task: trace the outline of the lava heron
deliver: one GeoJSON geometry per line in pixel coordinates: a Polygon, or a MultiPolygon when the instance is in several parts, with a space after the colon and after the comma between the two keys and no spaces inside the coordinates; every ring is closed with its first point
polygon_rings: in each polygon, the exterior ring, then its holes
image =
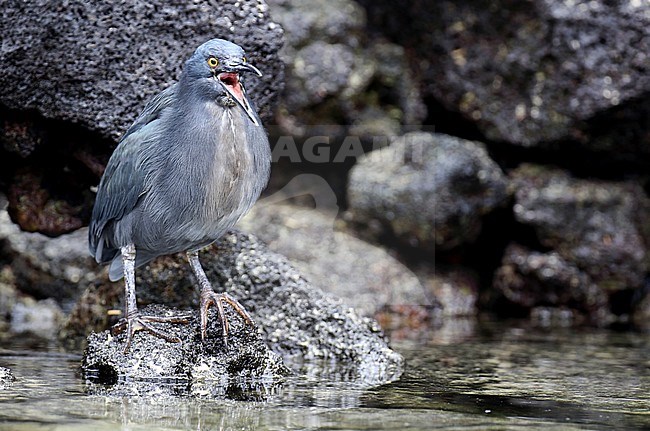
{"type": "Polygon", "coordinates": [[[200,287],[201,336],[205,340],[208,309],[211,305],[216,305],[225,342],[228,332],[228,324],[222,306],[229,303],[247,323],[252,324],[250,316],[236,300],[227,294],[214,292],[199,261],[198,250],[214,242],[230,228],[252,207],[269,180],[271,156],[268,137],[242,83],[242,73],[251,72],[261,76],[260,71],[249,63],[242,48],[226,40],[214,39],[200,45],[185,64],[179,81],[152,98],[122,138],[110,159],[99,185],[89,230],[89,249],[99,264],[110,263],[109,276],[112,281],[125,277],[125,316],[112,328],[115,334],[126,330],[127,338],[125,352],[129,349],[135,331],[143,330],[169,341],[180,342],[178,338],[152,326],[151,322],[187,323],[187,316],[166,317],[142,315],[137,309],[135,289],[135,270],[158,256],[184,251],[200,287]]]}

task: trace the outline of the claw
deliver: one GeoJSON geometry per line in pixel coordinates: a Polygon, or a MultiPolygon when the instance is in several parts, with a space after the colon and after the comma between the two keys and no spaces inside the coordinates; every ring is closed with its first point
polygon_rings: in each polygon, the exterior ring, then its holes
{"type": "Polygon", "coordinates": [[[212,290],[206,290],[201,291],[200,315],[201,325],[201,336],[203,341],[205,341],[207,334],[207,326],[208,310],[211,304],[217,306],[217,314],[218,314],[222,329],[222,337],[225,345],[227,348],[227,339],[229,327],[223,305],[224,302],[228,304],[244,319],[245,323],[254,326],[253,320],[240,303],[236,300],[226,293],[217,293],[212,290]]]}
{"type": "Polygon", "coordinates": [[[116,335],[125,331],[127,332],[127,338],[126,345],[124,349],[124,354],[128,353],[131,345],[134,334],[138,331],[146,331],[159,338],[164,339],[169,342],[181,342],[180,338],[155,328],[150,324],[151,322],[164,323],[185,324],[189,323],[188,317],[180,316],[157,316],[141,315],[138,311],[126,317],[119,320],[111,329],[111,334],[116,335]]]}
{"type": "Polygon", "coordinates": [[[200,296],[200,307],[201,337],[204,342],[207,336],[207,316],[210,305],[216,305],[217,311],[222,329],[222,336],[224,343],[227,349],[227,340],[229,325],[224,310],[224,302],[228,303],[244,320],[249,325],[254,326],[252,319],[241,304],[229,295],[225,293],[216,293],[212,288],[200,263],[197,251],[187,251],[188,260],[201,289],[200,296]]]}

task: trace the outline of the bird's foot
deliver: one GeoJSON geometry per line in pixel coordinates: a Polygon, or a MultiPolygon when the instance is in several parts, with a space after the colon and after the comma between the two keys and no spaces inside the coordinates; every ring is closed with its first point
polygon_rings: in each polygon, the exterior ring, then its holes
{"type": "Polygon", "coordinates": [[[201,290],[200,300],[201,337],[204,342],[207,334],[207,326],[208,310],[211,304],[216,306],[222,329],[222,335],[224,343],[227,348],[228,322],[224,310],[224,302],[230,305],[244,320],[248,324],[252,326],[254,325],[252,318],[240,303],[235,299],[226,293],[217,293],[210,289],[201,290]]]}
{"type": "Polygon", "coordinates": [[[136,311],[121,319],[111,328],[112,335],[116,335],[125,331],[127,332],[127,339],[124,351],[125,355],[128,352],[135,332],[144,330],[155,336],[166,340],[167,341],[176,343],[182,341],[178,337],[167,333],[161,330],[155,328],[150,324],[151,322],[164,323],[185,324],[189,323],[189,318],[184,316],[159,316],[141,315],[136,311]]]}

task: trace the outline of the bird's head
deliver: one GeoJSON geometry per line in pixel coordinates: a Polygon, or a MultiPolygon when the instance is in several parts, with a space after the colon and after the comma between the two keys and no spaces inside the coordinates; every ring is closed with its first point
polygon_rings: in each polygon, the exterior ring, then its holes
{"type": "Polygon", "coordinates": [[[230,96],[243,109],[254,124],[259,126],[259,121],[251,105],[242,82],[242,73],[251,72],[261,76],[262,74],[258,69],[249,63],[244,51],[240,46],[222,39],[212,39],[198,47],[185,65],[181,79],[199,92],[201,96],[215,100],[219,97],[230,96]]]}

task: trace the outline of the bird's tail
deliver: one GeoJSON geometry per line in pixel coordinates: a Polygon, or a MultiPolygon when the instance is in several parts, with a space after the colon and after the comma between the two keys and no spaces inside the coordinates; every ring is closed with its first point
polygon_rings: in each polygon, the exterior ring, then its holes
{"type": "Polygon", "coordinates": [[[92,241],[96,238],[91,237],[89,241],[89,249],[90,253],[95,259],[97,263],[104,265],[116,258],[120,254],[118,249],[107,245],[107,243],[103,237],[101,237],[96,241],[92,241]]]}

